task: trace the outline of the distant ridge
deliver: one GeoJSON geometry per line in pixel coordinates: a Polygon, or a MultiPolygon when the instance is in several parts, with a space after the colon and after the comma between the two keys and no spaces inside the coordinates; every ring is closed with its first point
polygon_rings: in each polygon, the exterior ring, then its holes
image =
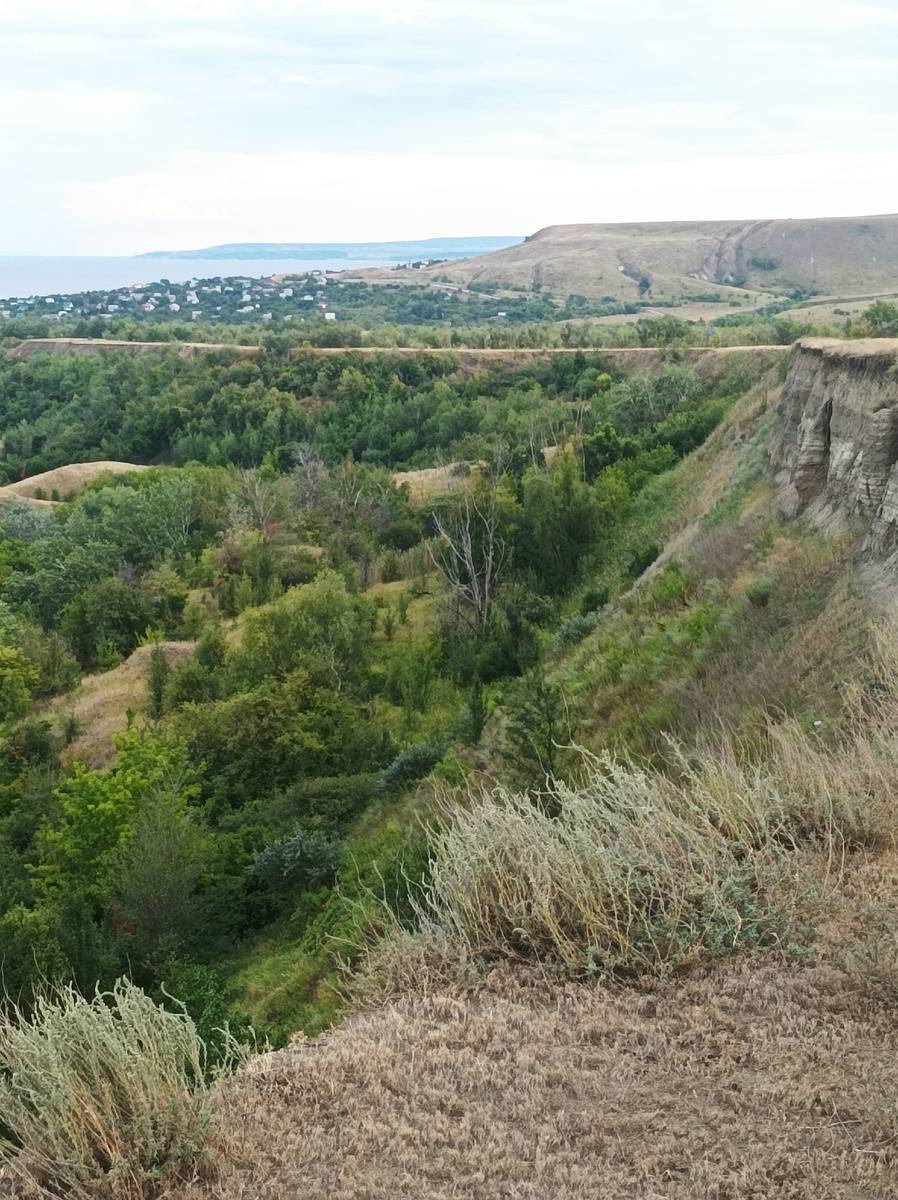
{"type": "Polygon", "coordinates": [[[476,261],[437,269],[456,284],[504,285],[566,297],[571,294],[625,301],[637,300],[650,289],[653,298],[707,293],[719,288],[745,288],[764,293],[786,294],[798,290],[808,294],[844,296],[898,290],[898,214],[836,218],[558,225],[541,229],[518,245],[498,251],[476,261]]]}
{"type": "Polygon", "coordinates": [[[368,261],[379,259],[398,262],[433,259],[460,259],[484,255],[522,243],[525,238],[518,236],[486,236],[463,238],[437,238],[421,240],[359,243],[244,243],[226,244],[192,250],[156,251],[134,256],[138,258],[175,260],[190,259],[267,259],[290,258],[298,260],[335,259],[368,261]]]}

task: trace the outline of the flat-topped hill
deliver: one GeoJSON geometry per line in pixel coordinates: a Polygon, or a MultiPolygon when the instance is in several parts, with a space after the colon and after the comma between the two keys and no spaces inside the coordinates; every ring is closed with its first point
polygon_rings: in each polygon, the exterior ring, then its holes
{"type": "Polygon", "coordinates": [[[200,353],[227,350],[239,357],[251,357],[259,354],[259,347],[223,344],[162,341],[150,341],[146,342],[106,339],[72,338],[29,338],[6,352],[9,360],[29,360],[38,354],[48,354],[54,357],[94,357],[103,352],[120,352],[135,356],[155,351],[176,349],[180,358],[191,358],[200,353]]]}
{"type": "Polygon", "coordinates": [[[868,217],[815,219],[559,225],[543,228],[521,244],[478,258],[438,266],[419,273],[423,276],[446,277],[453,283],[495,283],[567,296],[571,293],[631,301],[650,283],[653,295],[699,295],[719,286],[738,286],[761,292],[784,293],[798,288],[828,295],[872,294],[898,287],[898,214],[868,217]]]}

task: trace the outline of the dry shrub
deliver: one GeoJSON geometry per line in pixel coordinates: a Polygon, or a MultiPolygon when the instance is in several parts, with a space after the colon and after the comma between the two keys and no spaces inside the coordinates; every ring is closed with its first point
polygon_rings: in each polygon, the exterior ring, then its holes
{"type": "Polygon", "coordinates": [[[773,834],[761,793],[723,789],[698,791],[606,756],[588,761],[588,778],[581,787],[557,783],[549,797],[517,793],[501,787],[472,796],[469,804],[456,807],[434,839],[431,878],[426,887],[426,924],[474,955],[554,962],[578,973],[604,976],[650,972],[779,940],[790,923],[783,883],[788,875],[786,850],[773,834]]]}
{"type": "Polygon", "coordinates": [[[0,1120],[12,1137],[5,1144],[9,1172],[16,1178],[16,1195],[64,1195],[86,1200],[143,1200],[199,1161],[213,1122],[213,1105],[203,1080],[204,1050],[188,1015],[164,1011],[132,984],[120,981],[111,992],[86,999],[69,986],[52,998],[40,998],[30,1019],[19,1012],[4,1017],[0,1026],[0,1120]]]}

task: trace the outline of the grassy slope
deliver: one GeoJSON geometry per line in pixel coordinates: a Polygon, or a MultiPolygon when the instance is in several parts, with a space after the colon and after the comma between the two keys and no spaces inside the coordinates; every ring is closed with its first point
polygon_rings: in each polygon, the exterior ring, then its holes
{"type": "Polygon", "coordinates": [[[538,279],[544,291],[564,297],[571,293],[633,301],[639,297],[638,283],[642,275],[652,282],[653,295],[685,295],[722,290],[719,286],[734,270],[752,291],[783,293],[798,288],[828,295],[854,295],[895,289],[898,278],[898,216],[868,218],[554,226],[541,230],[523,244],[479,258],[420,271],[421,278],[447,276],[454,283],[488,282],[509,283],[529,290],[538,279]]]}
{"type": "Polygon", "coordinates": [[[655,564],[604,615],[592,636],[556,661],[555,674],[574,701],[587,745],[625,744],[638,751],[656,750],[669,732],[691,744],[721,723],[744,734],[760,726],[771,712],[790,711],[811,723],[836,717],[839,706],[838,680],[851,678],[867,640],[870,608],[853,574],[851,541],[827,540],[801,520],[787,523],[779,509],[777,489],[766,472],[766,445],[779,393],[769,377],[739,402],[707,443],[668,475],[655,479],[642,493],[630,520],[621,530],[600,579],[613,587],[633,554],[652,542],[666,547],[655,564]]]}
{"type": "MultiPolygon", "coordinates": [[[[892,1165],[898,1129],[894,1082],[898,1061],[898,1022],[894,927],[898,895],[898,861],[888,819],[864,852],[833,841],[803,852],[801,868],[820,882],[814,903],[815,939],[785,954],[779,950],[621,989],[563,981],[523,968],[500,967],[477,981],[423,952],[406,976],[406,994],[350,1020],[330,1035],[254,1061],[248,1074],[224,1085],[224,1117],[216,1182],[184,1189],[183,1198],[293,1193],[319,1197],[538,1197],[766,1198],[788,1200],[898,1196],[892,1165]]],[[[705,447],[643,493],[604,570],[611,583],[648,536],[670,540],[665,560],[616,603],[593,635],[555,661],[554,672],[569,686],[594,747],[615,733],[657,749],[661,707],[675,702],[675,731],[693,744],[708,735],[707,714],[719,709],[748,741],[773,707],[792,708],[792,736],[807,739],[807,766],[820,765],[845,710],[836,684],[864,677],[871,610],[852,574],[850,543],[827,542],[801,522],[785,523],[763,468],[772,396],[763,388],[741,401],[705,447]],[[713,638],[671,636],[709,607],[718,613],[713,638]],[[609,650],[622,642],[629,648],[631,671],[608,677],[609,650]],[[746,593],[761,579],[766,602],[752,604],[746,593]]],[[[863,784],[865,753],[832,756],[837,789],[856,790],[860,816],[874,799],[888,817],[891,788],[863,784]]],[[[799,761],[791,763],[798,786],[818,792],[799,761]]],[[[387,818],[398,828],[409,816],[393,810],[387,818]]]]}
{"type": "MultiPolygon", "coordinates": [[[[665,750],[668,731],[690,743],[712,731],[718,713],[744,734],[757,732],[771,707],[796,710],[807,723],[838,715],[838,695],[832,688],[833,671],[849,672],[866,634],[867,611],[845,571],[847,546],[826,542],[799,522],[785,526],[777,510],[776,491],[766,476],[764,450],[779,392],[773,373],[739,401],[705,445],[669,473],[651,481],[638,498],[629,519],[617,530],[601,571],[588,585],[609,584],[620,594],[595,632],[575,648],[549,659],[551,673],[563,685],[577,719],[579,740],[592,749],[624,744],[646,753],[665,750]],[[622,579],[633,555],[651,541],[666,546],[662,556],[635,587],[622,579]],[[665,565],[680,563],[689,587],[664,600],[665,565]],[[772,581],[767,607],[755,608],[746,597],[746,588],[755,579],[772,581]]],[[[400,852],[414,854],[428,802],[425,796],[369,812],[349,839],[350,859],[339,884],[345,896],[323,896],[320,909],[302,912],[293,923],[234,962],[231,977],[236,1006],[282,1038],[298,1027],[315,1034],[344,1012],[338,958],[356,951],[361,931],[376,920],[372,892],[383,893],[378,866],[400,852]]],[[[491,775],[497,768],[504,718],[499,709],[477,750],[459,758],[491,775]]],[[[407,629],[397,631],[396,642],[426,638],[432,619],[432,596],[412,602],[407,629]]],[[[393,603],[401,584],[377,585],[371,593],[393,603]]],[[[446,696],[432,717],[437,726],[457,698],[446,696]]],[[[382,655],[392,652],[379,633],[382,655]]],[[[428,740],[423,726],[415,740],[428,740]]]]}

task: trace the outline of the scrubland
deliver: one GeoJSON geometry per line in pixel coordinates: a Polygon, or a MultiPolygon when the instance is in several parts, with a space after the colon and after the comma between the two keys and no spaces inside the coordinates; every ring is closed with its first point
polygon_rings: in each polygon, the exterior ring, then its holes
{"type": "MultiPolygon", "coordinates": [[[[96,1198],[379,1197],[848,1197],[896,1195],[898,1023],[898,628],[894,614],[869,587],[855,534],[833,538],[783,513],[765,455],[783,373],[736,360],[713,394],[677,362],[640,381],[612,380],[596,361],[556,377],[548,404],[527,379],[507,394],[488,380],[450,381],[471,411],[489,414],[468,444],[474,468],[458,490],[394,457],[409,443],[387,409],[401,406],[399,385],[384,380],[371,445],[421,476],[420,496],[395,498],[389,476],[319,463],[291,482],[326,496],[312,522],[284,499],[284,519],[193,552],[197,593],[185,631],[200,637],[191,660],[161,666],[163,644],[137,651],[159,671],[159,709],[151,716],[152,683],[111,771],[60,781],[67,822],[40,836],[41,916],[54,911],[61,879],[87,881],[91,904],[133,922],[116,931],[184,1036],[174,1051],[183,1136],[148,1159],[131,1139],[133,1100],[104,1088],[95,1131],[78,1146],[81,1194],[96,1198]],[[121,873],[164,826],[192,850],[172,896],[265,916],[230,957],[166,915],[181,940],[177,954],[136,923],[121,873]],[[476,637],[458,631],[479,614],[438,542],[466,510],[514,544],[514,563],[476,637]],[[404,538],[411,528],[421,540],[408,551],[353,541],[329,513],[356,508],[404,538]],[[88,813],[120,811],[134,794],[158,824],[128,816],[104,860],[91,857],[88,813]],[[204,970],[213,951],[227,973],[231,1007],[206,1004],[209,978],[184,971],[188,947],[204,970]],[[226,1020],[245,1042],[244,1013],[255,1021],[262,1049],[232,1074],[234,1043],[216,1032],[226,1020]],[[498,427],[518,438],[508,467],[478,453],[498,427]],[[188,1013],[161,991],[167,967],[181,966],[188,1013]],[[535,440],[572,421],[546,466],[535,440]],[[323,553],[297,560],[314,527],[323,553]],[[98,869],[107,863],[119,871],[111,894],[98,869]],[[267,546],[267,576],[252,556],[267,546]],[[125,1147],[113,1172],[107,1147],[125,1147]]],[[[0,1188],[20,1196],[72,1191],[32,1113],[24,1120],[14,1072],[4,1118],[14,1138],[0,1188]]],[[[373,395],[361,364],[336,374],[325,445],[339,457],[373,395]]],[[[47,1043],[40,1004],[0,1030],[7,1065],[47,1043]]],[[[191,466],[208,514],[236,513],[224,469],[206,475],[191,466]]],[[[95,1078],[97,1038],[80,1063],[47,1058],[43,1086],[95,1078]]],[[[136,1067],[152,1083],[160,1039],[133,1022],[136,1067]]],[[[48,1107],[56,1146],[74,1144],[82,1115],[48,1107]]],[[[245,519],[267,481],[244,474],[235,486],[245,519]]],[[[434,417],[449,420],[452,397],[433,385],[434,417]]],[[[170,1111],[162,1071],[153,1115],[170,1111]]]]}

